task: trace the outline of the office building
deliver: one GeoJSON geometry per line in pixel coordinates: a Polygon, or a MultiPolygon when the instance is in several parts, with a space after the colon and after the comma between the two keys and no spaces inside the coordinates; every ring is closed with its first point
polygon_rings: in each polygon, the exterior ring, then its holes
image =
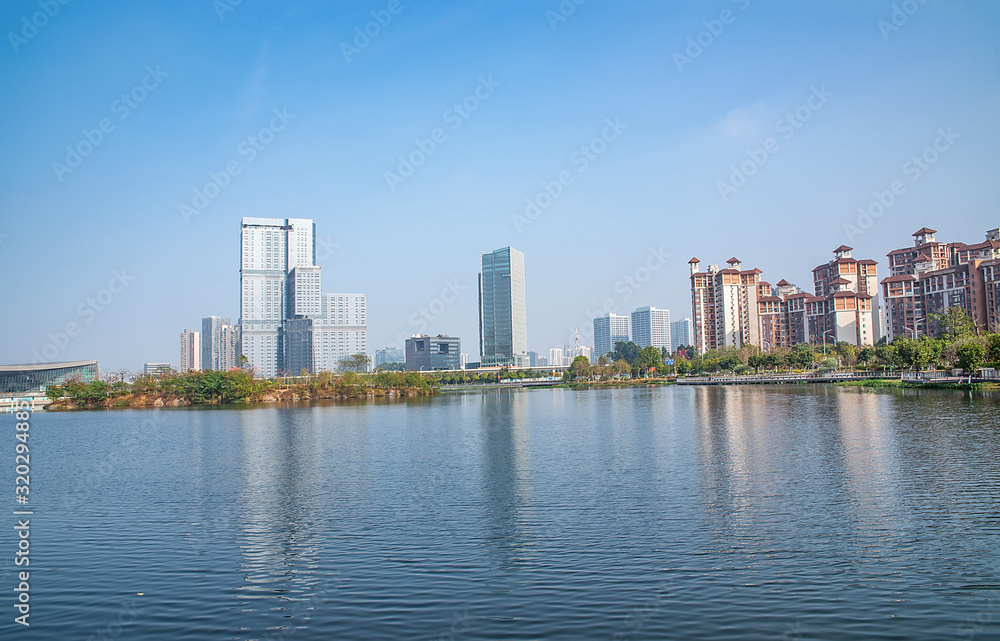
{"type": "Polygon", "coordinates": [[[143,367],[143,374],[156,377],[160,377],[171,373],[174,371],[169,363],[160,363],[146,362],[143,367]]]}
{"type": "Polygon", "coordinates": [[[415,335],[405,341],[405,359],[406,369],[410,371],[457,370],[462,369],[460,358],[460,338],[443,335],[434,336],[422,335],[415,335]]]}
{"type": "Polygon", "coordinates": [[[652,307],[641,307],[631,313],[631,330],[632,340],[638,347],[643,348],[651,346],[660,349],[665,348],[669,349],[671,343],[669,310],[652,307]]]}
{"type": "Polygon", "coordinates": [[[898,336],[913,338],[938,335],[941,329],[933,316],[945,313],[951,307],[960,307],[982,331],[1000,332],[1000,229],[986,231],[986,241],[969,245],[961,242],[944,243],[936,240],[936,230],[924,227],[913,234],[914,246],[895,250],[888,253],[890,276],[881,281],[883,305],[883,325],[886,338],[890,341],[898,336]]]}
{"type": "Polygon", "coordinates": [[[527,351],[528,361],[528,366],[533,367],[537,366],[538,358],[537,352],[531,351],[527,351]]]}
{"type": "MultiPolygon", "coordinates": [[[[77,380],[82,383],[91,383],[98,380],[98,361],[77,361],[6,365],[0,366],[0,394],[9,395],[29,394],[34,395],[44,393],[50,386],[61,385],[71,380],[77,380]]],[[[13,432],[13,423],[10,425],[13,432]]]]}
{"type": "Polygon", "coordinates": [[[193,330],[184,330],[180,335],[180,372],[182,373],[194,370],[201,370],[201,354],[200,333],[193,330]]]}
{"type": "Polygon", "coordinates": [[[670,336],[671,340],[670,351],[675,353],[679,346],[683,346],[693,345],[692,335],[693,333],[692,326],[692,322],[690,318],[684,318],[680,320],[672,322],[670,326],[671,330],[670,336]]]}
{"type": "Polygon", "coordinates": [[[391,364],[401,364],[405,363],[404,351],[401,349],[389,347],[375,351],[374,366],[376,368],[382,365],[391,364]]]}
{"type": "Polygon", "coordinates": [[[596,360],[614,350],[616,342],[629,342],[631,338],[631,316],[619,315],[610,313],[601,317],[595,318],[593,322],[595,349],[592,360],[596,360]]]}
{"type": "Polygon", "coordinates": [[[507,247],[481,254],[481,271],[479,275],[479,322],[481,363],[483,367],[508,366],[522,367],[527,365],[526,310],[525,272],[523,253],[511,247],[507,247]]]}
{"type": "Polygon", "coordinates": [[[463,371],[466,369],[469,363],[469,358],[468,354],[464,353],[460,353],[459,357],[460,367],[463,371]]]}

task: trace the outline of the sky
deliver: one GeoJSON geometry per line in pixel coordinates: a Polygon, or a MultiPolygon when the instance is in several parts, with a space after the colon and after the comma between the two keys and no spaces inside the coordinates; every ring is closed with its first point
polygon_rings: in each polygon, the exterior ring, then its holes
{"type": "Polygon", "coordinates": [[[690,316],[689,259],[697,255],[703,267],[735,256],[772,283],[784,278],[810,291],[812,270],[844,242],[885,269],[885,253],[912,244],[912,232],[929,225],[943,241],[977,242],[1000,223],[1000,4],[992,1],[899,0],[642,2],[381,0],[352,2],[221,0],[83,3],[66,0],[11,0],[0,7],[0,116],[0,264],[8,294],[0,316],[0,364],[98,358],[102,370],[139,369],[144,362],[178,362],[178,335],[210,314],[238,318],[240,217],[312,218],[316,221],[324,291],[368,294],[369,352],[416,332],[457,335],[474,361],[478,355],[477,291],[479,254],[510,245],[525,253],[529,349],[546,355],[549,347],[592,342],[592,317],[608,311],[626,313],[645,305],[669,308],[674,319],[690,316]]]}

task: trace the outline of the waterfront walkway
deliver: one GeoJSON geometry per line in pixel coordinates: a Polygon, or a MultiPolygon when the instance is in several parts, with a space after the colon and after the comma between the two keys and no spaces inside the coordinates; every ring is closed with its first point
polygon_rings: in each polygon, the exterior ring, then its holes
{"type": "Polygon", "coordinates": [[[774,374],[737,375],[730,375],[691,377],[680,377],[676,380],[678,385],[719,385],[752,384],[814,383],[822,383],[874,379],[899,379],[901,374],[895,373],[873,372],[833,372],[822,374],[811,372],[809,373],[774,374]]]}

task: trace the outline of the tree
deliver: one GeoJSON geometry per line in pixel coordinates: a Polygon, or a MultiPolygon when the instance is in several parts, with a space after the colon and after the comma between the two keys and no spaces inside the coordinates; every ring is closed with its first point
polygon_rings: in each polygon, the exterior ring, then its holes
{"type": "Polygon", "coordinates": [[[905,337],[897,337],[892,344],[895,349],[898,362],[903,367],[919,369],[925,369],[938,361],[941,355],[942,343],[938,340],[923,336],[915,341],[905,337]]]}
{"type": "Polygon", "coordinates": [[[618,359],[610,367],[615,377],[622,377],[631,373],[632,369],[629,363],[623,359],[618,359]]]}
{"type": "Polygon", "coordinates": [[[1000,362],[1000,333],[992,333],[987,338],[988,355],[987,357],[990,362],[1000,362]]]}
{"type": "Polygon", "coordinates": [[[642,373],[648,373],[652,371],[664,369],[662,353],[659,349],[651,346],[642,349],[633,364],[642,373]]]}
{"type": "Polygon", "coordinates": [[[954,342],[977,333],[977,327],[972,318],[968,316],[963,308],[959,306],[953,306],[948,308],[944,314],[928,314],[929,320],[940,328],[937,336],[943,338],[949,342],[954,342]]]}
{"type": "Polygon", "coordinates": [[[876,360],[876,348],[872,347],[866,347],[861,349],[857,358],[858,362],[863,364],[867,367],[872,366],[876,360]]]}
{"type": "Polygon", "coordinates": [[[813,345],[809,343],[799,343],[792,347],[791,352],[787,358],[788,363],[798,369],[806,369],[811,365],[815,358],[815,349],[813,345]]]}
{"type": "Polygon", "coordinates": [[[626,342],[622,341],[615,342],[615,348],[611,355],[612,361],[623,360],[630,364],[634,363],[638,358],[641,351],[639,347],[634,342],[630,341],[626,342]]]}
{"type": "Polygon", "coordinates": [[[854,345],[845,341],[839,341],[836,345],[836,352],[842,361],[843,365],[848,366],[852,366],[856,361],[856,350],[854,345]]]}
{"type": "Polygon", "coordinates": [[[364,353],[359,353],[351,356],[352,364],[353,367],[356,372],[367,371],[371,361],[370,357],[364,353]]]}
{"type": "Polygon", "coordinates": [[[881,344],[875,348],[877,363],[886,369],[891,369],[895,367],[899,364],[899,359],[895,345],[889,344],[881,344]]]}
{"type": "Polygon", "coordinates": [[[957,364],[966,372],[972,373],[982,366],[984,361],[986,352],[985,347],[981,342],[974,340],[967,340],[956,347],[957,364]]]}
{"type": "Polygon", "coordinates": [[[591,366],[589,360],[586,356],[577,356],[572,362],[569,369],[571,380],[578,378],[589,378],[591,374],[591,366]]]}

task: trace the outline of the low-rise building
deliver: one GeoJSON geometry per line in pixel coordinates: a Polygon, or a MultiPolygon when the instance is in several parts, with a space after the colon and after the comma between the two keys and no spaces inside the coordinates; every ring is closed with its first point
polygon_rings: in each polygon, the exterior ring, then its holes
{"type": "Polygon", "coordinates": [[[429,336],[425,335],[414,335],[406,340],[405,349],[405,365],[407,370],[414,371],[455,370],[462,369],[461,360],[460,338],[446,335],[429,336]]]}

